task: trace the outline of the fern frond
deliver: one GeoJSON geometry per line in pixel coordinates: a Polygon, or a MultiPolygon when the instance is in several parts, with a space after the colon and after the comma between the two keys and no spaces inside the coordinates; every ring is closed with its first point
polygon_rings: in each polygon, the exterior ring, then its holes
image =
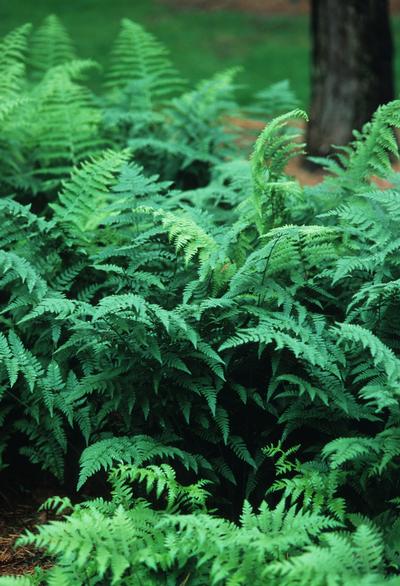
{"type": "Polygon", "coordinates": [[[41,77],[52,68],[76,59],[76,54],[71,39],[62,23],[56,15],[52,14],[47,17],[39,28],[35,30],[32,36],[30,54],[30,63],[37,77],[41,77]]]}
{"type": "Polygon", "coordinates": [[[63,188],[59,195],[59,202],[51,204],[57,219],[71,237],[81,241],[90,240],[92,232],[108,217],[107,208],[112,201],[110,191],[122,166],[128,157],[128,153],[122,153],[107,151],[101,155],[83,164],[73,171],[71,178],[63,184],[63,188]]]}
{"type": "Polygon", "coordinates": [[[121,23],[121,29],[113,49],[110,67],[107,75],[106,88],[112,91],[124,89],[129,84],[133,85],[137,94],[135,102],[137,107],[151,109],[156,102],[180,88],[182,82],[169,60],[167,50],[151,34],[144,30],[142,26],[128,19],[123,19],[121,23]]]}

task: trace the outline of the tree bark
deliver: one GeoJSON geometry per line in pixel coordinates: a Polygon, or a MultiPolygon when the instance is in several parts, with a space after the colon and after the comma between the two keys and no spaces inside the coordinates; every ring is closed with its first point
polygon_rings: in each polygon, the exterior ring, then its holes
{"type": "Polygon", "coordinates": [[[365,122],[369,120],[378,106],[394,99],[393,64],[393,48],[390,24],[388,0],[311,0],[312,72],[312,92],[310,118],[307,134],[308,151],[310,155],[326,156],[332,152],[332,145],[345,145],[351,140],[353,129],[360,129],[365,122]]]}

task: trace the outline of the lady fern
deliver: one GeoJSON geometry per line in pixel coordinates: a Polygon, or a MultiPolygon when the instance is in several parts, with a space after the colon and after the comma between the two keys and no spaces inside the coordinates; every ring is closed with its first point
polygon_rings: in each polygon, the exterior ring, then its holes
{"type": "Polygon", "coordinates": [[[137,95],[135,102],[135,108],[150,108],[153,102],[160,99],[174,91],[182,84],[177,72],[169,60],[166,49],[150,33],[146,31],[138,24],[128,19],[124,19],[121,24],[121,29],[111,55],[111,62],[106,81],[106,88],[112,91],[123,90],[129,85],[133,86],[137,95]]]}
{"type": "Polygon", "coordinates": [[[56,15],[52,14],[47,17],[39,28],[33,34],[29,59],[32,68],[36,77],[41,77],[47,73],[51,68],[58,66],[76,59],[76,53],[69,35],[62,23],[56,15]]]}
{"type": "Polygon", "coordinates": [[[399,125],[399,102],[384,105],[330,169],[335,173],[316,188],[304,188],[285,174],[288,161],[303,149],[291,121],[307,119],[299,109],[270,120],[256,142],[250,162],[242,154],[229,116],[240,108],[235,99],[235,69],[223,72],[181,94],[177,76],[162,46],[139,25],[125,20],[115,47],[104,96],[95,96],[85,82],[94,62],[78,60],[62,25],[52,16],[30,39],[28,26],[6,36],[0,47],[0,185],[0,380],[1,466],[11,465],[13,454],[48,472],[84,498],[108,472],[113,496],[62,508],[68,516],[25,536],[21,542],[46,549],[56,563],[43,577],[21,579],[20,583],[77,584],[257,584],[396,584],[399,566],[397,513],[399,458],[399,227],[399,179],[391,174],[392,188],[384,193],[373,186],[370,175],[389,173],[390,157],[398,152],[391,127],[399,125]]]}

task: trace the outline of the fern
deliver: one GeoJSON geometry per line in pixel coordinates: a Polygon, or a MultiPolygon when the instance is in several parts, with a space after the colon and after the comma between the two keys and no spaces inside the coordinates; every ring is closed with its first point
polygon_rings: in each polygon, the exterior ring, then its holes
{"type": "Polygon", "coordinates": [[[114,462],[133,463],[138,467],[147,462],[155,459],[174,458],[180,459],[187,468],[193,468],[197,471],[197,466],[195,458],[178,448],[166,445],[148,436],[142,435],[142,436],[110,438],[99,441],[87,448],[83,453],[81,459],[81,470],[78,488],[81,488],[88,478],[101,469],[107,471],[111,468],[114,462]]]}
{"type": "MultiPolygon", "coordinates": [[[[163,47],[139,25],[125,19],[114,49],[102,94],[91,91],[86,80],[95,63],[77,59],[69,36],[56,17],[49,17],[37,31],[25,26],[7,36],[0,45],[0,424],[0,466],[14,468],[21,459],[57,478],[63,492],[79,485],[79,505],[64,498],[50,498],[45,509],[64,516],[20,540],[43,549],[54,558],[54,567],[29,579],[29,583],[54,584],[243,584],[396,584],[399,565],[398,475],[400,462],[399,379],[399,177],[391,172],[390,161],[397,153],[393,129],[399,125],[397,101],[384,106],[329,166],[331,173],[320,186],[306,189],[285,174],[288,161],[303,150],[295,123],[306,119],[305,113],[295,109],[267,122],[249,161],[233,119],[243,114],[235,96],[237,69],[226,70],[181,93],[180,81],[163,47]],[[85,501],[106,473],[110,476],[111,496],[85,501]],[[389,178],[393,188],[382,192],[371,185],[373,174],[389,178]]],[[[267,116],[294,100],[287,85],[279,85],[257,96],[267,116]]]]}
{"type": "Polygon", "coordinates": [[[30,62],[31,66],[34,70],[36,76],[40,78],[52,68],[74,60],[76,57],[72,42],[67,31],[57,16],[53,14],[48,16],[40,27],[34,32],[31,43],[30,58],[30,62]]]}
{"type": "Polygon", "coordinates": [[[281,215],[283,211],[289,208],[289,202],[283,202],[283,193],[290,193],[291,189],[296,189],[295,185],[291,186],[287,181],[281,184],[284,168],[290,159],[299,154],[303,145],[295,146],[294,140],[299,134],[285,133],[287,121],[293,118],[307,120],[307,116],[302,110],[295,110],[283,115],[273,120],[260,135],[255,144],[252,156],[252,171],[254,186],[253,206],[257,215],[256,223],[261,236],[264,232],[264,222],[270,222],[270,227],[274,227],[280,223],[284,223],[286,218],[281,215]],[[270,219],[264,218],[266,214],[271,215],[270,219]],[[270,207],[270,212],[266,211],[270,207]]]}
{"type": "Polygon", "coordinates": [[[90,233],[96,229],[107,216],[105,208],[111,203],[109,195],[110,188],[115,184],[115,176],[127,158],[127,154],[107,151],[98,158],[83,164],[80,169],[75,171],[60,193],[58,203],[53,203],[52,207],[56,214],[56,218],[73,238],[83,241],[90,239],[90,233]]]}
{"type": "Polygon", "coordinates": [[[138,24],[133,22],[128,19],[124,19],[121,24],[121,30],[115,43],[111,57],[111,62],[107,77],[106,88],[112,91],[124,89],[129,83],[133,86],[137,95],[134,106],[144,108],[151,108],[154,102],[161,99],[176,89],[181,83],[177,73],[168,58],[166,49],[149,33],[138,24]]]}
{"type": "Polygon", "coordinates": [[[53,67],[44,77],[40,84],[36,87],[26,113],[29,130],[27,145],[32,151],[33,166],[38,165],[39,169],[29,169],[25,182],[33,182],[33,189],[49,190],[59,185],[60,180],[68,176],[73,166],[99,151],[102,141],[98,134],[100,114],[96,107],[94,99],[89,90],[76,82],[76,77],[81,76],[83,71],[94,66],[92,62],[76,61],[53,67]],[[40,185],[35,185],[37,179],[40,185]]]}
{"type": "Polygon", "coordinates": [[[28,36],[31,29],[30,25],[26,24],[11,32],[2,40],[0,47],[0,71],[1,75],[0,90],[0,94],[2,100],[13,99],[18,99],[20,92],[24,89],[25,75],[25,65],[26,55],[28,48],[28,36]]]}

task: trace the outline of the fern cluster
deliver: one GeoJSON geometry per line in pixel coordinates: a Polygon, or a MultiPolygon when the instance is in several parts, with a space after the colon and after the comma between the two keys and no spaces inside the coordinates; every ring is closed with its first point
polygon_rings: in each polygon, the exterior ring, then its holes
{"type": "Polygon", "coordinates": [[[18,541],[18,545],[42,547],[55,558],[56,565],[45,573],[38,571],[34,577],[18,579],[0,578],[0,585],[27,586],[65,584],[100,584],[130,585],[188,584],[203,586],[210,584],[244,585],[252,583],[258,586],[268,583],[278,586],[301,584],[374,585],[387,584],[393,586],[399,584],[399,578],[386,576],[386,570],[393,561],[393,552],[385,548],[385,530],[365,517],[353,516],[350,528],[326,514],[291,505],[284,498],[272,507],[264,501],[257,511],[246,500],[237,524],[207,512],[206,502],[209,495],[202,480],[188,486],[178,483],[173,469],[165,464],[142,467],[133,465],[116,467],[109,477],[112,488],[112,500],[98,499],[74,506],[68,498],[51,498],[41,507],[64,517],[39,528],[36,533],[28,532],[18,541]],[[140,488],[144,483],[143,496],[139,496],[140,488]]]}
{"type": "MultiPolygon", "coordinates": [[[[291,120],[306,120],[305,113],[295,108],[282,115],[283,105],[294,106],[292,94],[284,84],[259,94],[251,111],[269,116],[275,99],[277,114],[257,139],[250,161],[242,151],[231,117],[237,111],[234,70],[223,72],[188,90],[159,42],[135,23],[125,20],[114,48],[101,95],[95,95],[86,80],[95,63],[78,59],[69,36],[56,17],[50,17],[36,32],[24,25],[3,39],[0,50],[0,376],[1,466],[10,464],[17,445],[22,456],[84,497],[95,477],[110,473],[112,500],[82,502],[65,520],[46,526],[22,540],[47,549],[56,559],[56,566],[40,580],[50,584],[240,584],[396,584],[399,567],[398,505],[400,450],[399,394],[400,364],[398,330],[399,280],[400,179],[391,172],[390,159],[398,154],[393,128],[400,125],[400,103],[384,105],[336,160],[324,161],[331,174],[317,187],[303,188],[284,172],[288,161],[303,149],[291,120]],[[374,174],[390,180],[393,188],[383,191],[375,187],[374,174]]],[[[71,508],[70,503],[55,500],[55,507],[71,508]]]]}

